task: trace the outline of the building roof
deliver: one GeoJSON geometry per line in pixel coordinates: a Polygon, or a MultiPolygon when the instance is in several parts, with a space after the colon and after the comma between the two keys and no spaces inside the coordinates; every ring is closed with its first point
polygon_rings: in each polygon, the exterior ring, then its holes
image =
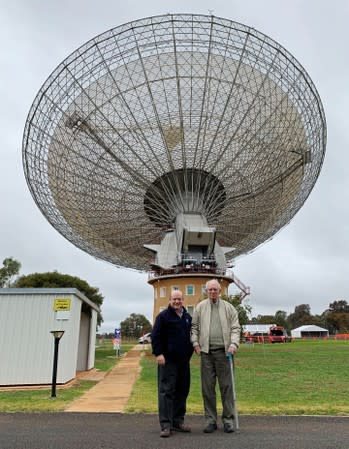
{"type": "Polygon", "coordinates": [[[245,324],[247,325],[243,325],[243,330],[252,333],[259,332],[268,333],[271,327],[275,326],[275,324],[245,324]]]}
{"type": "Polygon", "coordinates": [[[76,296],[85,303],[98,312],[100,311],[99,307],[89,299],[82,293],[78,289],[72,288],[0,288],[0,295],[74,295],[76,296]]]}
{"type": "Polygon", "coordinates": [[[324,331],[328,332],[328,330],[324,328],[320,327],[316,325],[305,325],[301,326],[292,330],[293,331],[310,332],[315,332],[324,331]]]}

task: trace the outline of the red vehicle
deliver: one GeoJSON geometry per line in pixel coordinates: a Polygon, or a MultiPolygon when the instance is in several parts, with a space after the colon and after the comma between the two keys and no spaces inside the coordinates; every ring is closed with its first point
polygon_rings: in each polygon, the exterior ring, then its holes
{"type": "Polygon", "coordinates": [[[290,341],[290,339],[284,327],[282,326],[272,326],[269,331],[269,342],[272,343],[284,343],[290,341]]]}
{"type": "Polygon", "coordinates": [[[283,326],[272,326],[269,328],[269,332],[255,332],[254,334],[246,336],[246,341],[260,343],[281,343],[290,342],[291,340],[283,326]]]}

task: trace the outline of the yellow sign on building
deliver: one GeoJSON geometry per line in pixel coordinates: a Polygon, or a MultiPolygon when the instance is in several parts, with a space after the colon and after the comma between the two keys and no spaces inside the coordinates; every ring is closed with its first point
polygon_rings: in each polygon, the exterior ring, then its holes
{"type": "Polygon", "coordinates": [[[54,310],[55,312],[66,311],[70,311],[71,305],[71,299],[69,298],[56,298],[54,301],[54,310]]]}

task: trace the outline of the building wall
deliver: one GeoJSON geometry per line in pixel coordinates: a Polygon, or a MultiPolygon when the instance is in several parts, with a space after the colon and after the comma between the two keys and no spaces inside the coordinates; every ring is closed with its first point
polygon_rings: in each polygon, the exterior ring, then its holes
{"type": "MultiPolygon", "coordinates": [[[[13,293],[15,289],[9,294],[4,294],[4,288],[0,293],[0,385],[17,385],[50,384],[52,380],[52,375],[54,348],[54,338],[50,331],[59,330],[64,330],[65,332],[60,341],[58,359],[57,383],[65,383],[74,378],[76,374],[79,340],[80,321],[82,300],[75,294],[59,293],[34,294],[26,293],[13,293]],[[66,298],[71,300],[70,312],[54,312],[54,301],[58,298],[66,298]]],[[[95,348],[94,339],[89,337],[89,342],[93,344],[93,351],[95,348]]]]}
{"type": "Polygon", "coordinates": [[[153,286],[154,290],[153,322],[154,321],[159,312],[168,306],[171,291],[177,289],[182,291],[184,296],[184,305],[187,309],[189,313],[192,313],[196,304],[203,299],[206,293],[205,288],[206,282],[211,279],[217,278],[221,285],[222,289],[221,294],[228,294],[228,287],[232,280],[227,277],[210,277],[206,275],[197,275],[193,276],[187,275],[185,276],[181,275],[179,276],[173,276],[152,278],[148,282],[153,286]]]}
{"type": "Polygon", "coordinates": [[[89,325],[90,321],[89,317],[86,313],[82,312],[80,320],[80,328],[79,337],[78,350],[77,365],[76,367],[77,371],[83,371],[87,370],[88,362],[88,345],[90,329],[89,325]]]}
{"type": "Polygon", "coordinates": [[[92,314],[90,322],[90,326],[89,339],[88,346],[89,348],[87,365],[86,369],[89,370],[93,368],[95,364],[95,352],[96,340],[97,318],[97,311],[95,310],[91,310],[92,314]]]}

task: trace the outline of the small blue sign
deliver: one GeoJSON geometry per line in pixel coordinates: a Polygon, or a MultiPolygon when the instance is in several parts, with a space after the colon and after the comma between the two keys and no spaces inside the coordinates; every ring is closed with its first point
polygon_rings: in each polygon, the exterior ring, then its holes
{"type": "Polygon", "coordinates": [[[116,328],[114,332],[114,337],[117,339],[121,339],[121,330],[120,328],[116,328]]]}

